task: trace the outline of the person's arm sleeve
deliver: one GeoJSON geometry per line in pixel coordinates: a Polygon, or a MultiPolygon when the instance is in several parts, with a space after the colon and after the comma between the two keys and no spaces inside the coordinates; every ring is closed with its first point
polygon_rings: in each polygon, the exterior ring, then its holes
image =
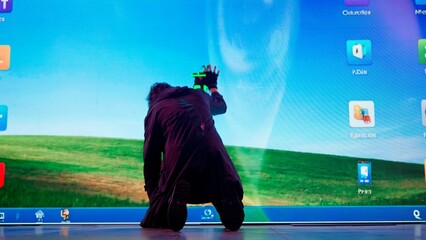
{"type": "Polygon", "coordinates": [[[227,108],[226,102],[225,101],[222,95],[218,92],[213,92],[211,95],[211,105],[210,103],[211,114],[214,115],[224,114],[226,112],[227,108]]]}
{"type": "Polygon", "coordinates": [[[158,186],[160,176],[161,158],[161,153],[163,149],[162,142],[162,135],[161,130],[158,123],[151,117],[147,117],[145,120],[145,135],[143,151],[144,165],[145,190],[148,194],[148,198],[152,193],[158,186]]]}

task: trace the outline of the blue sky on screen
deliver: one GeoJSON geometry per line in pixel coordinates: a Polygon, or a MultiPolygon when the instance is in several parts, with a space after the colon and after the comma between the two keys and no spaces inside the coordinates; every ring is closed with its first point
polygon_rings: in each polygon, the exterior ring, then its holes
{"type": "Polygon", "coordinates": [[[12,46],[11,69],[0,73],[0,105],[7,105],[9,110],[8,130],[0,134],[34,134],[96,136],[143,139],[143,122],[147,109],[146,98],[150,85],[158,81],[168,82],[173,85],[192,85],[191,73],[200,70],[203,64],[212,63],[220,68],[219,89],[228,102],[228,113],[215,117],[218,130],[226,145],[247,146],[422,163],[426,156],[426,139],[423,135],[426,130],[422,125],[421,100],[426,98],[424,67],[418,63],[417,40],[425,37],[424,21],[413,14],[414,3],[400,0],[372,2],[369,7],[346,7],[343,3],[302,1],[138,1],[134,0],[60,1],[48,0],[41,4],[35,1],[15,1],[13,10],[0,25],[0,44],[12,46]],[[352,128],[349,124],[349,101],[373,101],[375,109],[375,128],[352,128]],[[346,62],[346,40],[369,39],[372,44],[372,65],[352,66],[346,62]],[[346,9],[369,9],[374,13],[367,17],[344,17],[341,12],[346,9]],[[375,134],[376,139],[351,139],[351,133],[375,134]],[[355,77],[351,72],[356,69],[368,70],[368,75],[355,77]]]}

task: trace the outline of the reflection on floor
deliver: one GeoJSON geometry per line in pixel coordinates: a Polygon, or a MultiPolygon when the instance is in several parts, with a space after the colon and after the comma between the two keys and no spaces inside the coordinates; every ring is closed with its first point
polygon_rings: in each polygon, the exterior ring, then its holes
{"type": "Polygon", "coordinates": [[[240,231],[234,232],[230,232],[226,230],[220,225],[186,225],[183,230],[179,232],[163,229],[142,229],[137,225],[52,225],[30,226],[0,226],[0,240],[13,239],[98,239],[106,240],[111,239],[136,239],[140,240],[161,239],[186,239],[190,240],[203,239],[227,239],[231,240],[248,239],[254,239],[258,240],[265,239],[302,240],[323,240],[321,239],[332,240],[339,239],[352,240],[426,240],[426,224],[399,224],[395,225],[374,225],[352,226],[347,225],[333,226],[306,226],[284,225],[243,225],[240,231]]]}

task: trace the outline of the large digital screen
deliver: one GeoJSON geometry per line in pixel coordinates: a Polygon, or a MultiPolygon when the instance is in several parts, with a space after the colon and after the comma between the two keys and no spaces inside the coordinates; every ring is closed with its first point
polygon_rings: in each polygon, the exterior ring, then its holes
{"type": "MultiPolygon", "coordinates": [[[[149,202],[144,189],[143,167],[144,121],[148,108],[146,98],[151,85],[157,82],[166,82],[174,86],[193,86],[192,73],[202,70],[201,66],[209,63],[221,69],[217,87],[228,105],[227,113],[214,117],[216,127],[243,182],[246,223],[403,222],[425,221],[426,214],[426,0],[252,0],[219,1],[199,0],[170,1],[160,0],[54,0],[36,1],[0,0],[0,224],[69,223],[125,223],[140,222],[146,211],[149,202]]],[[[188,223],[220,222],[217,212],[210,204],[190,206],[188,223]]]]}

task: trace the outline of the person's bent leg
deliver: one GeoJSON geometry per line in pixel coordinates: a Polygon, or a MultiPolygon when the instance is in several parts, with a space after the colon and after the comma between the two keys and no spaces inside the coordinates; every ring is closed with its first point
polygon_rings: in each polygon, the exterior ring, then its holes
{"type": "Polygon", "coordinates": [[[245,215],[243,207],[244,208],[243,204],[240,199],[238,192],[237,183],[231,180],[224,180],[221,186],[221,193],[220,202],[216,201],[212,202],[220,216],[220,218],[225,227],[231,231],[235,231],[240,228],[244,220],[245,215]]]}
{"type": "Polygon", "coordinates": [[[150,207],[148,208],[146,213],[140,224],[141,227],[146,228],[169,228],[169,226],[167,221],[168,205],[166,200],[164,204],[161,196],[156,192],[151,197],[150,203],[150,207]]]}
{"type": "Polygon", "coordinates": [[[169,201],[168,216],[168,223],[170,228],[174,231],[180,231],[184,226],[186,222],[187,218],[187,205],[186,207],[188,197],[190,192],[190,186],[188,182],[183,180],[179,180],[174,187],[173,192],[169,201]]]}

